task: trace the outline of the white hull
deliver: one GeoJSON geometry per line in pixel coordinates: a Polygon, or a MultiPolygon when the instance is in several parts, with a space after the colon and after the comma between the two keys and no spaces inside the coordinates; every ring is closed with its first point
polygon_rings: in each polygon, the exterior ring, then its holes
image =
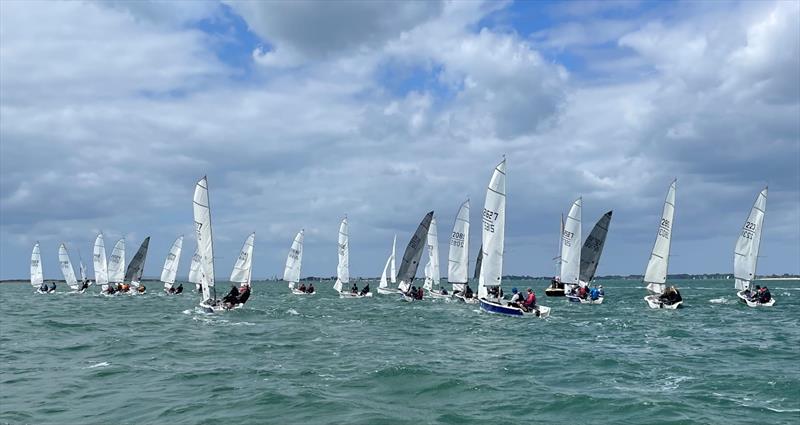
{"type": "Polygon", "coordinates": [[[772,307],[775,303],[775,298],[771,298],[769,302],[765,303],[761,303],[753,301],[748,300],[744,294],[744,291],[738,291],[737,296],[741,302],[745,303],[749,307],[755,308],[758,307],[772,307]]]}
{"type": "Polygon", "coordinates": [[[50,294],[56,292],[54,291],[49,291],[51,290],[46,291],[42,291],[38,289],[36,291],[37,294],[50,294]]]}
{"type": "Polygon", "coordinates": [[[467,304],[478,304],[478,299],[474,297],[472,298],[465,298],[465,297],[461,295],[457,295],[454,297],[462,301],[467,304]]]}
{"type": "Polygon", "coordinates": [[[683,301],[680,301],[674,304],[668,305],[661,302],[658,295],[650,295],[643,298],[650,308],[657,309],[670,309],[674,310],[678,308],[682,307],[683,301]]]}
{"type": "Polygon", "coordinates": [[[442,294],[437,291],[428,291],[428,296],[435,299],[450,299],[452,295],[446,294],[442,294]]]}
{"type": "Polygon", "coordinates": [[[379,286],[378,290],[378,294],[389,295],[397,294],[401,294],[401,293],[398,289],[390,288],[380,288],[379,286]]]}
{"type": "Polygon", "coordinates": [[[591,298],[581,299],[579,299],[580,303],[583,304],[593,304],[597,305],[598,304],[602,304],[604,300],[604,297],[600,297],[596,300],[592,300],[591,298]]]}
{"type": "Polygon", "coordinates": [[[372,292],[369,292],[363,295],[344,292],[340,292],[342,293],[339,293],[339,297],[344,299],[345,298],[360,298],[371,297],[373,296],[372,292]]]}
{"type": "Polygon", "coordinates": [[[402,297],[402,300],[406,302],[413,302],[414,300],[414,298],[407,295],[401,293],[402,297]]]}
{"type": "Polygon", "coordinates": [[[297,289],[291,289],[292,293],[295,295],[312,295],[316,294],[316,291],[311,293],[301,291],[297,289]]]}

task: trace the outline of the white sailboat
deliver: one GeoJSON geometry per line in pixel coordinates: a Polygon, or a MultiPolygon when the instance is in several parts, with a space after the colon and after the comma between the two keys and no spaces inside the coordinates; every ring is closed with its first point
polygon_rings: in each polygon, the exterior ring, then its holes
{"type": "Polygon", "coordinates": [[[82,292],[79,285],[72,265],[65,245],[63,242],[59,247],[59,263],[61,270],[66,282],[74,291],[78,291],[82,292]]]}
{"type": "Polygon", "coordinates": [[[395,268],[396,248],[396,235],[394,235],[391,253],[386,263],[381,276],[378,291],[379,294],[397,294],[398,290],[395,288],[389,288],[388,283],[396,284],[396,272],[395,268]],[[387,282],[387,270],[389,273],[389,279],[387,282]]]}
{"type": "Polygon", "coordinates": [[[174,285],[180,260],[184,236],[180,235],[174,242],[171,247],[168,254],[165,259],[160,279],[164,284],[164,291],[169,294],[173,294],[177,291],[174,285]]]}
{"type": "Polygon", "coordinates": [[[735,287],[738,291],[737,296],[741,301],[751,307],[772,307],[775,303],[775,298],[771,297],[766,303],[759,302],[756,294],[751,294],[751,284],[756,276],[756,269],[764,218],[765,214],[768,188],[766,186],[758,195],[749,215],[737,240],[734,253],[734,267],[735,287]]]}
{"type": "Polygon", "coordinates": [[[244,243],[235,263],[230,278],[230,282],[239,283],[240,287],[239,294],[236,298],[236,302],[231,302],[230,305],[233,308],[242,308],[250,296],[252,288],[252,258],[254,246],[255,231],[248,236],[244,243]]]}
{"type": "Polygon", "coordinates": [[[401,264],[399,268],[397,277],[398,283],[398,292],[402,294],[404,300],[411,301],[416,294],[409,294],[413,282],[415,278],[417,269],[425,246],[429,227],[435,213],[431,210],[423,219],[405,249],[401,264]]]}
{"type": "Polygon", "coordinates": [[[101,293],[105,295],[112,295],[116,290],[109,284],[106,253],[104,245],[104,238],[101,232],[96,238],[93,249],[93,266],[95,277],[95,283],[101,287],[101,293]]]}
{"type": "Polygon", "coordinates": [[[39,242],[37,240],[32,250],[30,266],[30,282],[37,293],[50,293],[50,290],[45,290],[43,275],[39,242]]]}
{"type": "Polygon", "coordinates": [[[573,203],[565,220],[561,239],[560,280],[564,287],[565,295],[569,301],[575,302],[579,302],[580,298],[575,295],[570,295],[572,291],[576,289],[580,286],[585,286],[585,283],[580,282],[579,276],[580,270],[580,258],[582,233],[582,198],[578,198],[573,203]]]}
{"type": "Polygon", "coordinates": [[[88,289],[91,283],[87,278],[86,270],[79,251],[79,268],[80,276],[81,280],[80,281],[81,285],[88,289]]]}
{"type": "Polygon", "coordinates": [[[143,241],[127,268],[124,281],[136,288],[134,291],[130,291],[131,294],[145,294],[146,288],[141,282],[145,262],[149,246],[150,237],[148,236],[143,241]]]}
{"type": "Polygon", "coordinates": [[[441,280],[439,262],[438,239],[438,233],[436,221],[436,217],[434,216],[429,227],[426,241],[426,245],[428,253],[428,261],[424,270],[425,274],[425,279],[423,287],[432,298],[449,298],[449,295],[444,295],[439,288],[441,280]]]}
{"type": "Polygon", "coordinates": [[[513,316],[540,317],[548,317],[551,308],[544,306],[537,306],[529,311],[520,307],[510,305],[498,296],[502,280],[502,273],[504,246],[506,191],[506,158],[495,168],[487,189],[484,210],[482,217],[482,264],[478,287],[478,295],[481,309],[488,312],[513,316]]]}
{"type": "Polygon", "coordinates": [[[468,198],[460,207],[454,222],[453,230],[450,238],[448,258],[448,281],[451,285],[453,296],[463,298],[468,284],[469,226],[470,202],[468,198]]]}
{"type": "Polygon", "coordinates": [[[288,254],[285,266],[283,281],[288,282],[288,286],[291,290],[293,294],[300,295],[310,295],[316,292],[312,292],[302,291],[294,287],[299,283],[300,279],[302,261],[304,234],[304,229],[297,233],[294,239],[288,254]]]}
{"type": "Polygon", "coordinates": [[[125,264],[125,239],[123,238],[117,241],[108,260],[108,277],[109,283],[116,286],[120,285],[124,282],[125,264]]]}
{"type": "Polygon", "coordinates": [[[349,269],[349,226],[346,216],[340,224],[338,234],[338,243],[337,250],[338,254],[337,275],[337,279],[334,285],[334,289],[338,292],[340,298],[354,298],[371,297],[372,293],[368,291],[363,293],[359,292],[352,292],[348,287],[350,282],[349,269]]]}
{"type": "Polygon", "coordinates": [[[207,312],[219,311],[223,309],[216,296],[213,246],[213,239],[210,212],[210,202],[207,177],[205,176],[196,183],[193,199],[193,214],[196,238],[200,260],[201,280],[202,300],[199,307],[207,312]]]}
{"type": "Polygon", "coordinates": [[[565,296],[565,286],[561,281],[560,274],[562,255],[563,242],[564,224],[564,216],[562,212],[560,216],[559,237],[557,256],[552,259],[555,263],[555,275],[553,279],[551,279],[551,284],[545,290],[545,296],[565,296]]]}
{"type": "Polygon", "coordinates": [[[666,283],[674,216],[676,193],[676,180],[672,181],[668,190],[656,238],[644,278],[649,294],[643,298],[650,308],[676,309],[681,307],[683,302],[676,288],[672,287],[667,287],[666,283]],[[673,297],[671,301],[667,299],[668,295],[673,297]]]}

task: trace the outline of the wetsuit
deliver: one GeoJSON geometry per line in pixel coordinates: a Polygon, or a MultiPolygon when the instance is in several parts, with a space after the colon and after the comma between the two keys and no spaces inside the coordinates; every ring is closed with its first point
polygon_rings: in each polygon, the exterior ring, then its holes
{"type": "Polygon", "coordinates": [[[249,286],[245,286],[243,290],[241,291],[240,292],[237,301],[240,304],[244,304],[249,298],[251,292],[249,286]]]}
{"type": "Polygon", "coordinates": [[[223,302],[227,302],[232,304],[236,304],[239,295],[239,291],[234,285],[229,292],[222,300],[223,302]]]}
{"type": "Polygon", "coordinates": [[[362,290],[361,289],[360,295],[363,296],[370,292],[369,285],[368,283],[362,290]]]}

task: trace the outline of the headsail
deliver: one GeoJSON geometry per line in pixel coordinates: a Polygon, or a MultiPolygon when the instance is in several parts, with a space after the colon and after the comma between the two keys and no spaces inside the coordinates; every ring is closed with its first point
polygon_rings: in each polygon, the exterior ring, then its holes
{"type": "Polygon", "coordinates": [[[432,219],[429,227],[426,241],[426,245],[428,250],[428,262],[425,268],[425,280],[423,287],[429,291],[437,289],[440,284],[440,270],[439,263],[438,240],[438,234],[435,215],[432,219]]]}
{"type": "Polygon", "coordinates": [[[93,265],[95,276],[95,284],[106,286],[109,282],[108,277],[106,253],[104,245],[104,238],[102,233],[99,233],[96,239],[93,250],[93,265]]]}
{"type": "Polygon", "coordinates": [[[654,293],[661,293],[665,290],[672,232],[676,193],[676,180],[673,180],[669,188],[664,205],[661,219],[653,249],[647,267],[644,279],[648,290],[654,293]]]}
{"type": "Polygon", "coordinates": [[[469,225],[470,203],[468,198],[460,207],[454,223],[449,245],[448,264],[448,281],[451,283],[453,291],[465,292],[468,281],[468,259],[469,225]]]}
{"type": "Polygon", "coordinates": [[[338,234],[338,254],[337,279],[334,285],[334,289],[338,292],[342,292],[343,286],[349,284],[349,238],[347,217],[345,217],[340,224],[338,234]]]}
{"type": "Polygon", "coordinates": [[[250,286],[251,282],[252,266],[252,256],[254,248],[254,243],[255,231],[248,236],[248,237],[244,243],[233,269],[230,279],[230,281],[250,286]]]}
{"type": "Polygon", "coordinates": [[[216,294],[214,286],[215,282],[212,229],[210,215],[210,205],[207,176],[205,176],[197,182],[193,198],[193,211],[198,249],[202,273],[202,281],[203,301],[212,300],[216,300],[216,294]]]}
{"type": "Polygon", "coordinates": [[[108,260],[108,276],[109,282],[116,283],[121,283],[124,281],[125,263],[125,240],[124,238],[117,241],[108,260]]]}
{"type": "MultiPolygon", "coordinates": [[[[166,258],[162,269],[161,280],[164,284],[165,288],[169,289],[175,281],[178,267],[182,250],[183,238],[183,234],[174,241],[166,258]]],[[[191,271],[190,276],[191,278],[191,271]]]]}
{"type": "Polygon", "coordinates": [[[430,211],[423,219],[406,247],[397,275],[398,285],[398,289],[404,293],[408,291],[415,277],[421,255],[426,243],[428,231],[434,212],[430,211]]]}
{"type": "Polygon", "coordinates": [[[77,290],[79,287],[67,250],[63,242],[59,247],[59,262],[61,270],[66,282],[73,290],[77,290]]]}
{"type": "Polygon", "coordinates": [[[30,273],[31,279],[30,281],[32,286],[37,289],[42,285],[43,281],[43,273],[41,260],[40,247],[38,240],[33,248],[31,256],[31,260],[30,273]]]}
{"type": "Polygon", "coordinates": [[[391,279],[392,283],[395,283],[395,272],[394,268],[395,262],[395,252],[396,236],[395,234],[393,242],[392,252],[387,260],[384,268],[382,273],[379,285],[380,288],[388,288],[387,271],[391,268],[391,279]]]}
{"type": "Polygon", "coordinates": [[[582,237],[581,233],[582,207],[582,198],[578,198],[572,205],[567,216],[562,233],[561,261],[560,276],[561,282],[567,285],[579,285],[581,243],[582,237]]]}
{"type": "Polygon", "coordinates": [[[606,238],[612,215],[612,211],[609,211],[600,218],[593,228],[590,234],[585,241],[581,250],[580,280],[588,284],[593,280],[598,266],[606,238]]]}
{"type": "Polygon", "coordinates": [[[143,274],[143,270],[149,245],[150,238],[148,235],[144,240],[131,261],[126,271],[125,277],[125,281],[129,282],[138,287],[140,283],[143,274]]]}
{"type": "Polygon", "coordinates": [[[288,254],[285,267],[283,280],[289,282],[289,287],[293,288],[295,284],[299,282],[300,278],[302,261],[303,248],[304,234],[304,230],[300,230],[294,239],[288,254]]]}
{"type": "Polygon", "coordinates": [[[744,290],[749,289],[751,281],[755,278],[756,268],[764,218],[765,214],[768,188],[765,187],[758,195],[756,200],[744,225],[736,244],[734,256],[734,267],[735,287],[739,290],[744,290]]]}
{"type": "Polygon", "coordinates": [[[506,197],[506,158],[494,169],[491,179],[487,188],[485,203],[482,215],[482,248],[483,258],[478,287],[478,298],[486,298],[488,294],[487,287],[500,286],[502,279],[503,257],[504,249],[505,213],[506,197]]]}

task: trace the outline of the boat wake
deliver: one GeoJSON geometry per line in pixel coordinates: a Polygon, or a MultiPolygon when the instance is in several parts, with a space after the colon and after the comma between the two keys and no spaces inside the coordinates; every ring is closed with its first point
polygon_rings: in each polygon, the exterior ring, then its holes
{"type": "Polygon", "coordinates": [[[717,298],[709,300],[710,303],[717,304],[728,304],[730,301],[725,297],[720,297],[722,298],[717,298]]]}
{"type": "Polygon", "coordinates": [[[101,362],[99,363],[85,367],[87,369],[91,369],[101,367],[105,367],[110,366],[110,363],[106,362],[101,362]]]}
{"type": "Polygon", "coordinates": [[[286,311],[289,314],[295,315],[299,315],[299,312],[292,308],[291,308],[286,311]]]}

